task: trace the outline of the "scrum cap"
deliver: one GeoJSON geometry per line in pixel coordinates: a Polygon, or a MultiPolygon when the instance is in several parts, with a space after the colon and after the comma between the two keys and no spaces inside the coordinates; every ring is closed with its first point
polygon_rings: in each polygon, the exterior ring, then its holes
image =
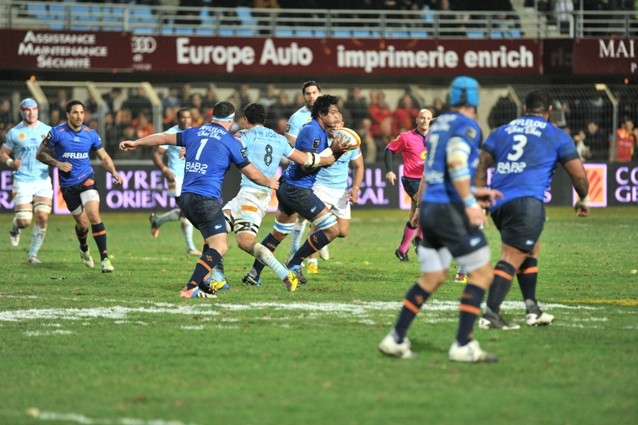
{"type": "Polygon", "coordinates": [[[24,115],[23,113],[26,109],[36,107],[38,106],[35,100],[31,98],[24,98],[20,103],[19,107],[19,111],[20,117],[24,119],[24,115]]]}
{"type": "Polygon", "coordinates": [[[453,79],[450,89],[450,105],[455,106],[460,106],[465,105],[472,106],[476,108],[479,104],[479,85],[477,80],[471,77],[463,76],[453,79]]]}

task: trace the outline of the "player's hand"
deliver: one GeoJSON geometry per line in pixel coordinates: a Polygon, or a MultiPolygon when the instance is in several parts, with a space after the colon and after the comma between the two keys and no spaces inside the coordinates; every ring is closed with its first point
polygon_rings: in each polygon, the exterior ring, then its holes
{"type": "Polygon", "coordinates": [[[279,181],[280,180],[276,179],[269,178],[269,183],[268,187],[271,189],[276,190],[279,188],[279,181]]]}
{"type": "Polygon", "coordinates": [[[574,209],[579,217],[588,217],[590,209],[589,204],[589,199],[587,195],[585,198],[581,199],[575,203],[574,208],[574,209]]]}
{"type": "Polygon", "coordinates": [[[496,198],[502,199],[504,195],[500,191],[484,187],[476,188],[474,195],[477,201],[482,208],[488,208],[496,203],[496,198]]]}
{"type": "Polygon", "coordinates": [[[21,158],[17,158],[13,161],[13,165],[12,163],[14,169],[17,170],[21,167],[22,161],[22,159],[21,158]]]}
{"type": "Polygon", "coordinates": [[[180,151],[178,155],[180,159],[185,157],[186,152],[186,148],[184,147],[183,146],[180,150],[180,151]]]}
{"type": "Polygon", "coordinates": [[[385,176],[386,180],[387,180],[394,186],[397,179],[396,174],[392,171],[388,171],[385,176]]]}
{"type": "Polygon", "coordinates": [[[130,140],[127,140],[120,142],[119,146],[120,150],[125,151],[133,151],[137,149],[137,145],[134,141],[130,140]]]}
{"type": "Polygon", "coordinates": [[[65,172],[70,172],[72,169],[72,164],[67,162],[59,162],[57,168],[62,171],[65,172]]]}
{"type": "Polygon", "coordinates": [[[480,227],[485,217],[483,209],[476,205],[475,206],[467,207],[465,209],[466,214],[468,218],[469,222],[472,227],[480,227]]]}
{"type": "Polygon", "coordinates": [[[121,177],[117,171],[115,171],[112,175],[113,178],[116,184],[122,184],[122,180],[121,177]]]}
{"type": "Polygon", "coordinates": [[[345,153],[348,149],[348,147],[342,136],[340,134],[336,134],[338,135],[332,139],[332,144],[331,142],[330,149],[332,150],[333,154],[340,154],[345,153]]]}
{"type": "Polygon", "coordinates": [[[357,188],[356,190],[354,187],[350,193],[349,199],[352,204],[357,204],[359,199],[359,189],[357,188]]]}

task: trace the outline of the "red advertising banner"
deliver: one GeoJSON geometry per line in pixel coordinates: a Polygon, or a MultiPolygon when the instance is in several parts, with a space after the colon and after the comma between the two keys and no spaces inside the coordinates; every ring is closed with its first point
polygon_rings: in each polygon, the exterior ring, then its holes
{"type": "Polygon", "coordinates": [[[638,58],[637,53],[638,43],[633,39],[611,38],[606,39],[598,38],[593,39],[580,39],[574,40],[572,60],[573,70],[573,74],[606,75],[628,75],[638,73],[638,58]]]}
{"type": "Polygon", "coordinates": [[[31,30],[0,30],[0,55],[3,59],[0,68],[9,69],[54,71],[70,70],[75,71],[115,71],[128,70],[132,69],[131,35],[126,33],[41,31],[31,30]]]}

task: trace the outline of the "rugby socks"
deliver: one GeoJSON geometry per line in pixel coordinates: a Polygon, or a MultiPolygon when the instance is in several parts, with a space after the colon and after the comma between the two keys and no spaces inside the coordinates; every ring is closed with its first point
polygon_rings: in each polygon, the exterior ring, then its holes
{"type": "Polygon", "coordinates": [[[294,255],[301,245],[301,241],[304,233],[307,222],[308,221],[302,218],[299,218],[295,223],[293,229],[290,234],[291,243],[290,252],[290,256],[294,255]]]}
{"type": "MultiPolygon", "coordinates": [[[[274,252],[280,243],[281,241],[277,240],[270,232],[263,240],[261,244],[269,250],[269,251],[274,252]]],[[[258,279],[262,271],[265,266],[262,262],[255,258],[252,268],[256,271],[256,276],[252,276],[258,279]]]]}
{"type": "Polygon", "coordinates": [[[409,249],[409,245],[417,231],[417,227],[411,225],[409,221],[405,224],[403,238],[400,245],[397,249],[402,253],[406,253],[409,249]]]}
{"type": "Polygon", "coordinates": [[[281,280],[285,279],[288,275],[288,271],[276,258],[266,247],[259,243],[256,243],[251,252],[252,255],[263,264],[269,266],[277,275],[281,280]]]}
{"type": "Polygon", "coordinates": [[[195,268],[187,286],[186,289],[190,289],[204,282],[205,278],[212,272],[216,264],[219,263],[222,258],[218,251],[212,248],[210,248],[205,251],[197,262],[195,268]]]}
{"type": "Polygon", "coordinates": [[[37,256],[38,253],[43,243],[44,239],[46,235],[46,228],[41,228],[35,223],[32,230],[32,235],[28,257],[37,256]]]}
{"type": "Polygon", "coordinates": [[[185,218],[181,218],[180,221],[181,231],[186,243],[187,250],[191,250],[196,249],[195,245],[193,241],[193,225],[185,218]]]}
{"type": "Polygon", "coordinates": [[[303,260],[308,257],[315,252],[319,251],[322,247],[328,245],[330,242],[330,240],[323,231],[319,230],[311,234],[310,234],[304,243],[295,253],[292,257],[287,263],[288,266],[295,266],[300,265],[303,260]]]}
{"type": "Polygon", "coordinates": [[[394,328],[395,332],[395,338],[397,343],[402,343],[409,328],[412,322],[420,311],[422,306],[427,300],[430,295],[430,293],[421,288],[416,282],[407,292],[403,300],[403,305],[394,328]]]}
{"type": "Polygon", "coordinates": [[[524,300],[531,300],[537,303],[536,296],[536,290],[538,274],[538,259],[530,257],[527,257],[517,272],[518,283],[524,300]]]}
{"type": "Polygon", "coordinates": [[[84,230],[80,230],[77,226],[75,228],[75,232],[80,245],[80,249],[84,252],[87,252],[88,250],[87,240],[88,236],[88,229],[84,230]]]}
{"type": "Polygon", "coordinates": [[[21,232],[21,228],[18,225],[17,221],[17,217],[14,216],[13,220],[12,221],[12,228],[11,232],[14,234],[18,234],[21,232]]]}
{"type": "Polygon", "coordinates": [[[178,207],[174,209],[161,215],[155,217],[155,225],[160,226],[166,222],[171,221],[177,221],[179,220],[181,215],[181,211],[178,207]]]}
{"type": "Polygon", "coordinates": [[[494,277],[491,286],[490,286],[486,304],[491,311],[498,314],[502,303],[506,297],[511,287],[515,269],[511,264],[502,260],[499,260],[494,269],[494,277]]]}
{"type": "Polygon", "coordinates": [[[100,254],[101,260],[108,258],[107,247],[107,241],[106,232],[104,224],[102,222],[92,225],[91,226],[93,239],[94,239],[96,243],[100,254]]]}
{"type": "Polygon", "coordinates": [[[480,306],[483,300],[485,294],[485,290],[473,284],[470,283],[466,284],[460,300],[460,309],[459,326],[456,340],[460,346],[464,346],[472,340],[472,334],[475,322],[481,311],[480,306]]]}

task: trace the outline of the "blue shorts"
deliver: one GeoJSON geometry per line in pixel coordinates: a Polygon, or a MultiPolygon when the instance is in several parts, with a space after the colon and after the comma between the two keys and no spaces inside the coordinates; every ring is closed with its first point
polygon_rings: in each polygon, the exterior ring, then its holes
{"type": "Polygon", "coordinates": [[[201,233],[205,239],[220,233],[227,233],[226,227],[226,223],[222,208],[222,205],[219,199],[207,197],[201,195],[183,191],[179,198],[179,206],[184,215],[201,233]]]}
{"type": "Polygon", "coordinates": [[[465,212],[465,207],[461,204],[445,204],[429,203],[423,202],[420,207],[419,222],[423,232],[422,246],[438,250],[444,247],[448,249],[454,258],[461,257],[479,250],[488,245],[487,240],[483,232],[480,228],[471,226],[465,212]]]}
{"type": "Polygon", "coordinates": [[[545,218],[545,210],[543,202],[533,197],[525,197],[511,200],[503,204],[497,209],[491,212],[492,219],[500,233],[502,242],[506,244],[514,247],[525,253],[530,253],[536,243],[539,239],[544,226],[545,218]]]}
{"type": "Polygon", "coordinates": [[[297,212],[306,219],[312,222],[314,218],[326,208],[324,203],[318,198],[311,188],[303,188],[292,185],[281,179],[279,188],[276,193],[278,200],[278,209],[283,213],[290,216],[297,212]]]}
{"type": "Polygon", "coordinates": [[[409,178],[404,176],[400,178],[404,190],[413,200],[418,192],[419,187],[421,179],[409,178]]]}
{"type": "Polygon", "coordinates": [[[95,183],[95,175],[91,174],[88,178],[81,183],[71,186],[65,187],[61,187],[61,193],[69,211],[73,212],[77,209],[82,205],[81,194],[82,193],[89,190],[97,190],[95,183]]]}

